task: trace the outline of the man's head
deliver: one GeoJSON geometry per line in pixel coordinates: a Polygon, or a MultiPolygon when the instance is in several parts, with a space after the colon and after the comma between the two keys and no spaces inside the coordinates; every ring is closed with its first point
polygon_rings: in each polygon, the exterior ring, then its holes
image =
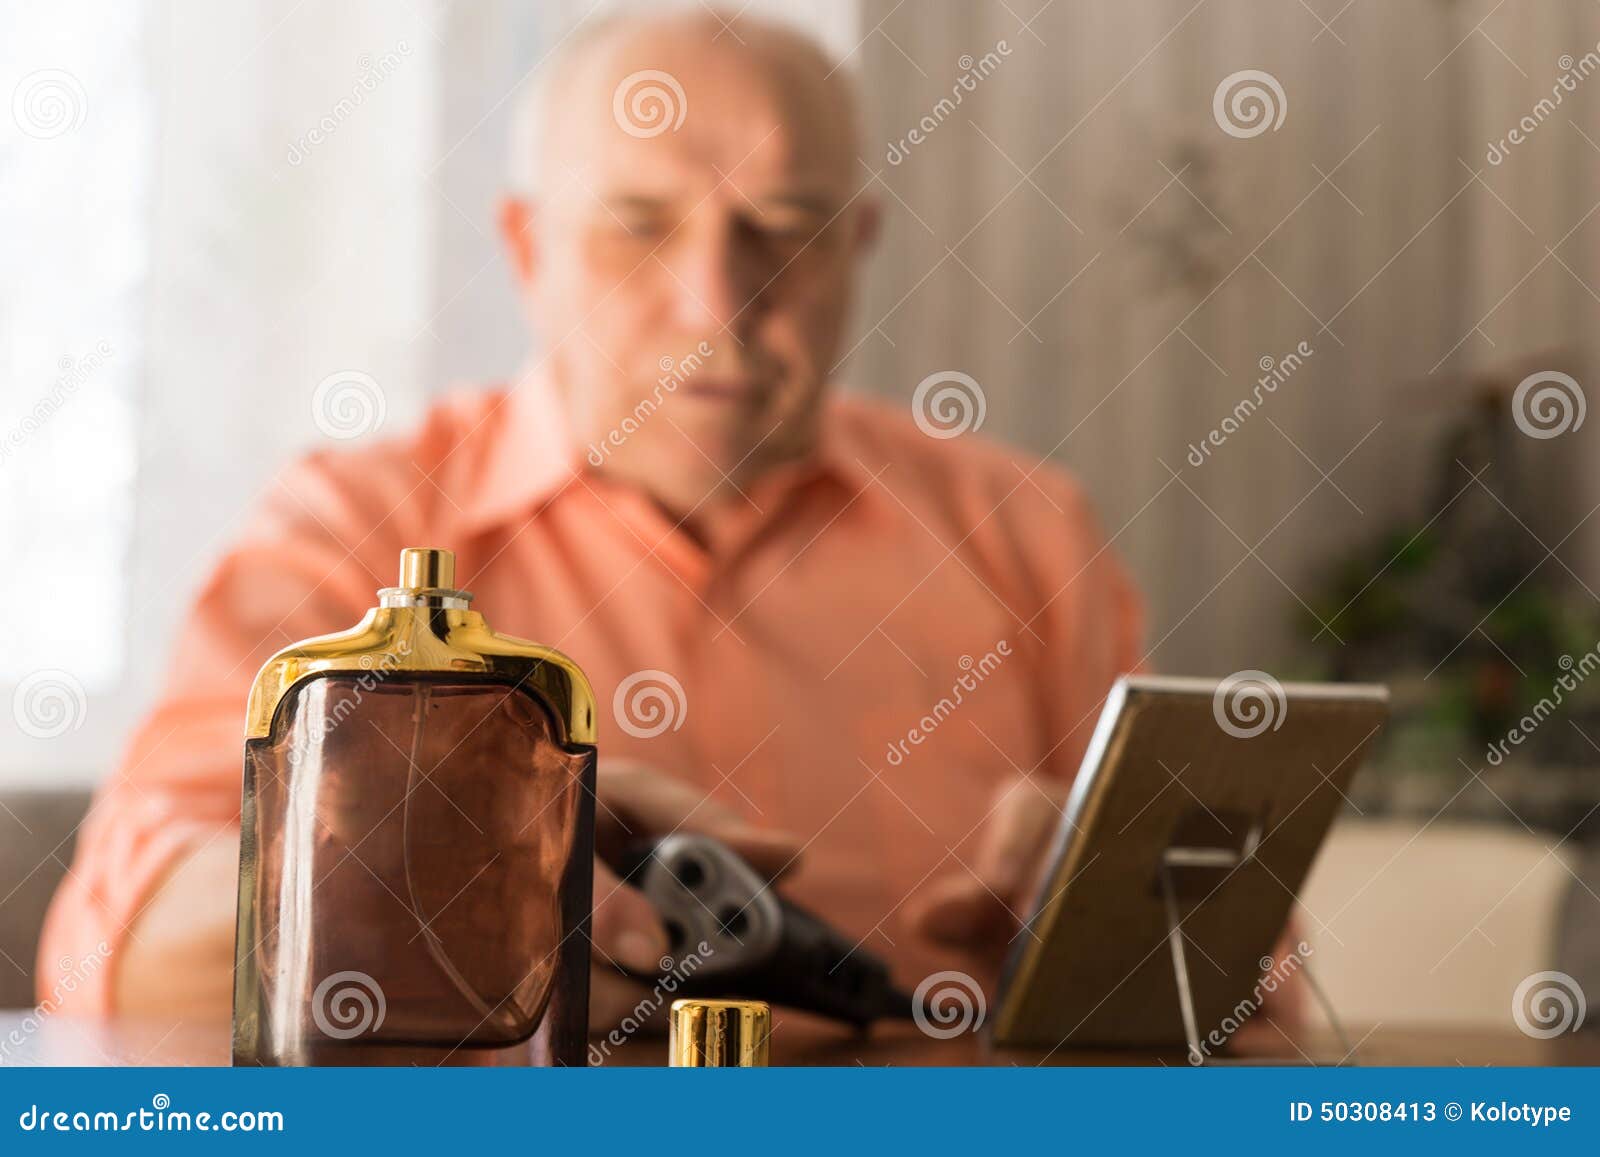
{"type": "Polygon", "coordinates": [[[811,41],[768,24],[699,12],[660,17],[618,18],[582,32],[545,66],[527,101],[512,148],[517,187],[503,208],[502,225],[532,321],[547,344],[548,368],[565,397],[574,435],[600,468],[647,487],[668,505],[685,511],[709,495],[804,453],[813,442],[823,388],[839,352],[857,264],[875,226],[875,210],[861,191],[854,102],[847,80],[811,41]]]}

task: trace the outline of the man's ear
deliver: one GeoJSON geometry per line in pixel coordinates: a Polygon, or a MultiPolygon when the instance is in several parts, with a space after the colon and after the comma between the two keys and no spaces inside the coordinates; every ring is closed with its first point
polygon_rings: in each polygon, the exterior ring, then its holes
{"type": "Polygon", "coordinates": [[[519,282],[525,289],[529,287],[537,267],[537,251],[535,229],[536,210],[532,202],[509,194],[501,202],[499,213],[500,232],[513,268],[519,282]]]}

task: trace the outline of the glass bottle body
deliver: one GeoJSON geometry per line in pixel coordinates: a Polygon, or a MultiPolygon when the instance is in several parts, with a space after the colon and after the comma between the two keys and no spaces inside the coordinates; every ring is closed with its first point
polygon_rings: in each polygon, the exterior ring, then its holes
{"type": "Polygon", "coordinates": [[[241,1064],[583,1064],[586,1045],[595,752],[591,745],[565,744],[551,707],[538,694],[494,676],[409,670],[328,672],[296,682],[277,705],[268,734],[246,741],[235,989],[234,1060],[241,1064]]]}

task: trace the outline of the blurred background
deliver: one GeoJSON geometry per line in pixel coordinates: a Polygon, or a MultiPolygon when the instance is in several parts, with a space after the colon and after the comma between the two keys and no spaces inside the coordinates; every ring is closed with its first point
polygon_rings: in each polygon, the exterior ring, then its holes
{"type": "MultiPolygon", "coordinates": [[[[1586,851],[1600,785],[1600,618],[1600,419],[1584,422],[1600,298],[1600,6],[1463,0],[1104,0],[755,0],[744,8],[801,25],[857,76],[865,106],[863,178],[887,208],[887,225],[837,377],[853,388],[907,401],[930,373],[961,372],[977,383],[982,433],[1054,458],[1079,475],[1147,595],[1153,667],[1193,675],[1262,669],[1282,678],[1375,678],[1395,688],[1396,721],[1350,803],[1365,839],[1329,851],[1354,874],[1326,882],[1315,929],[1333,944],[1361,917],[1382,937],[1405,911],[1360,913],[1370,865],[1412,861],[1419,886],[1470,897],[1439,964],[1481,951],[1511,978],[1531,969],[1501,944],[1561,941],[1564,905],[1600,903],[1586,851]]],[[[55,701],[58,726],[0,711],[0,800],[21,827],[45,790],[82,789],[103,777],[158,684],[175,618],[252,503],[291,455],[332,443],[313,417],[316,386],[334,373],[369,374],[382,406],[366,437],[399,430],[452,385],[506,379],[528,347],[493,225],[514,92],[580,24],[616,8],[610,3],[300,3],[282,0],[11,3],[0,12],[0,506],[1,698],[55,701]]],[[[1451,1017],[1490,989],[1456,1001],[1434,967],[1407,999],[1451,1017]]],[[[1347,1004],[1384,980],[1336,981],[1347,1004]]]]}

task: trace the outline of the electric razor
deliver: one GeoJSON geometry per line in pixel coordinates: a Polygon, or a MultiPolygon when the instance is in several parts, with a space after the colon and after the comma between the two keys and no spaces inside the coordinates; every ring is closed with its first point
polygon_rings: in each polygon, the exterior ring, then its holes
{"type": "Polygon", "coordinates": [[[648,985],[674,981],[673,995],[749,998],[818,1014],[864,1028],[876,1019],[912,1017],[913,997],[893,986],[888,966],[808,911],[782,897],[744,859],[720,841],[703,835],[682,832],[631,846],[617,870],[624,880],[644,893],[660,914],[672,949],[657,976],[631,974],[648,985]]]}

